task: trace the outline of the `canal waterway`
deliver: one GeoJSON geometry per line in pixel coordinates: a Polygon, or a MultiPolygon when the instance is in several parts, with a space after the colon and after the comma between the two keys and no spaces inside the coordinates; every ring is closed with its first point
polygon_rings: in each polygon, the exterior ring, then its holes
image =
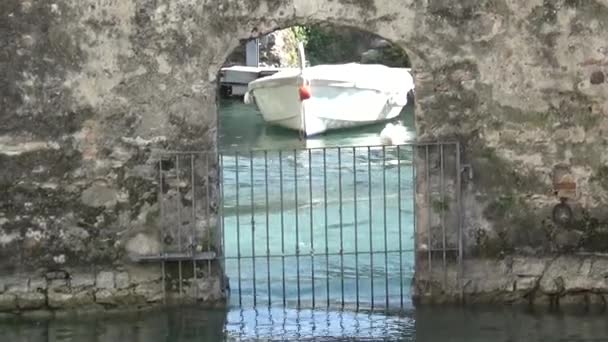
{"type": "Polygon", "coordinates": [[[608,341],[608,328],[604,314],[566,314],[543,312],[532,312],[519,309],[504,309],[482,310],[447,308],[424,309],[399,316],[387,316],[342,312],[310,311],[270,312],[266,310],[232,310],[228,315],[223,311],[210,311],[197,308],[181,308],[160,310],[135,314],[116,314],[108,316],[83,316],[47,319],[0,320],[0,341],[15,342],[115,342],[119,341],[140,342],[199,342],[252,340],[271,341],[295,340],[336,341],[343,340],[376,341],[459,342],[565,342],[608,341]],[[341,336],[358,336],[358,338],[345,339],[341,336]]]}

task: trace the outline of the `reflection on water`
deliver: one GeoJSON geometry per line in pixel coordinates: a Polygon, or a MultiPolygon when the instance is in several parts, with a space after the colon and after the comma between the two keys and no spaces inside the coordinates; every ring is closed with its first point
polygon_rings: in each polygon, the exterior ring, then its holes
{"type": "Polygon", "coordinates": [[[72,317],[67,319],[0,321],[0,341],[23,342],[116,342],[120,341],[151,342],[251,341],[255,340],[270,341],[294,340],[339,341],[345,337],[358,341],[373,341],[474,342],[608,341],[608,328],[604,314],[596,315],[590,314],[579,316],[551,313],[534,313],[516,309],[492,310],[467,310],[454,308],[424,309],[398,316],[365,313],[335,312],[300,310],[267,309],[253,310],[212,311],[195,308],[161,310],[129,315],[117,315],[110,317],[72,317]]]}

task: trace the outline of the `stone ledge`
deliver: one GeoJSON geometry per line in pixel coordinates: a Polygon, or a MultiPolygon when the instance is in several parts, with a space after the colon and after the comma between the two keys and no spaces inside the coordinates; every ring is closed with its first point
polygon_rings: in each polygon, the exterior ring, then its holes
{"type": "Polygon", "coordinates": [[[212,278],[206,279],[197,279],[196,285],[191,287],[193,279],[184,279],[184,291],[181,296],[170,289],[163,291],[161,276],[152,272],[148,272],[142,268],[134,268],[132,272],[122,271],[101,271],[97,273],[79,273],[57,272],[49,273],[42,278],[33,275],[29,278],[22,276],[17,277],[13,276],[0,277],[0,313],[11,313],[23,314],[27,312],[38,312],[64,310],[80,310],[86,308],[91,308],[95,311],[113,309],[125,309],[144,306],[151,306],[175,299],[196,303],[215,302],[225,302],[225,294],[221,291],[219,279],[212,278]]]}
{"type": "Polygon", "coordinates": [[[507,257],[501,260],[475,259],[465,260],[463,266],[464,270],[462,280],[458,280],[458,265],[450,262],[445,272],[441,266],[435,266],[431,275],[427,270],[425,261],[421,261],[417,267],[413,297],[415,302],[419,305],[448,304],[462,304],[466,305],[481,304],[520,304],[536,306],[563,307],[578,307],[606,309],[608,298],[608,257],[597,255],[562,255],[542,258],[518,256],[507,257]]]}

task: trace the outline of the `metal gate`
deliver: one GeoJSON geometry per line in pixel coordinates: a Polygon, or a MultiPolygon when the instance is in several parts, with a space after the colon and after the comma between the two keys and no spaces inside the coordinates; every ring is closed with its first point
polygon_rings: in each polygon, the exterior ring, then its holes
{"type": "Polygon", "coordinates": [[[416,259],[421,260],[420,253],[428,253],[428,272],[432,278],[435,257],[438,252],[445,275],[451,253],[455,251],[460,265],[462,260],[460,201],[460,145],[454,142],[393,146],[366,146],[284,150],[226,151],[219,153],[165,153],[159,164],[160,199],[163,281],[166,277],[165,262],[172,261],[179,266],[174,271],[180,293],[183,278],[203,278],[212,272],[211,260],[220,260],[228,277],[231,302],[242,307],[279,306],[305,309],[334,307],[358,310],[403,310],[411,307],[411,288],[416,259]],[[181,264],[191,262],[191,269],[187,272],[181,264]]]}
{"type": "Polygon", "coordinates": [[[234,302],[242,306],[277,305],[301,308],[334,307],[360,309],[403,309],[411,306],[411,288],[417,247],[428,245],[429,256],[438,251],[442,254],[442,266],[446,271],[448,255],[454,248],[459,249],[460,230],[459,189],[459,147],[456,142],[394,146],[337,147],[281,151],[257,151],[226,153],[221,154],[222,225],[224,258],[234,302]],[[430,212],[417,214],[414,194],[425,196],[418,206],[430,212]],[[416,217],[422,218],[426,226],[422,231],[416,232],[416,217]],[[413,163],[426,173],[418,178],[413,163]]]}

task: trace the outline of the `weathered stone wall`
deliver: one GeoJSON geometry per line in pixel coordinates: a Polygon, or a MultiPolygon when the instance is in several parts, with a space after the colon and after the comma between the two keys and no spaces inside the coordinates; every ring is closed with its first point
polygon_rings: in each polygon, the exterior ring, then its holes
{"type": "MultiPolygon", "coordinates": [[[[606,212],[601,209],[608,201],[608,188],[604,131],[608,124],[608,45],[608,0],[468,0],[464,1],[322,0],[257,1],[217,0],[130,0],[36,1],[4,0],[0,6],[0,275],[30,279],[20,292],[35,293],[37,279],[48,278],[48,272],[65,272],[71,280],[91,267],[97,280],[99,272],[130,266],[155,278],[160,270],[135,266],[127,255],[158,252],[162,243],[158,227],[156,148],[215,150],[217,71],[241,39],[291,25],[325,22],[368,30],[402,46],[411,58],[416,78],[416,122],[419,140],[456,139],[463,144],[463,161],[472,165],[473,178],[465,180],[463,197],[465,265],[464,279],[472,267],[487,267],[486,278],[501,277],[487,261],[514,255],[548,257],[558,253],[569,253],[561,258],[576,260],[576,251],[605,252],[608,248],[606,212]],[[556,227],[548,217],[556,200],[551,179],[556,165],[570,172],[577,185],[578,195],[568,202],[575,208],[575,221],[566,228],[556,227]]],[[[441,287],[432,296],[455,296],[461,289],[430,280],[421,261],[417,270],[417,296],[424,298],[428,288],[441,287]]],[[[499,281],[478,289],[478,293],[498,293],[506,290],[499,281]]],[[[208,298],[222,298],[219,287],[211,287],[208,298]]],[[[15,303],[11,294],[2,296],[5,303],[15,303]]],[[[582,291],[595,289],[585,282],[582,291]]],[[[66,287],[73,295],[81,291],[66,287]]]]}

